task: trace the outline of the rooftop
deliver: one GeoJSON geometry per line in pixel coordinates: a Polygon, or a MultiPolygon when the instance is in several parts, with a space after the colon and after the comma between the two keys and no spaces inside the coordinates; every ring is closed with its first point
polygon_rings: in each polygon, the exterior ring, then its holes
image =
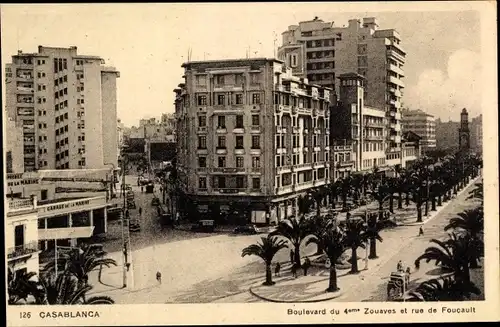
{"type": "Polygon", "coordinates": [[[186,62],[181,65],[181,67],[186,67],[192,65],[208,64],[212,63],[216,64],[217,63],[232,63],[251,62],[255,62],[264,61],[269,62],[269,61],[273,62],[284,63],[283,61],[275,58],[266,58],[262,57],[264,58],[251,58],[229,59],[210,60],[198,61],[192,61],[186,62]]]}

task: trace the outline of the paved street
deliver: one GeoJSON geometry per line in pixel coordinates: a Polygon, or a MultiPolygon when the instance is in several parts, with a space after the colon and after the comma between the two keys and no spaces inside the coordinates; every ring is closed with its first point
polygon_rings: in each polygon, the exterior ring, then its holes
{"type": "MultiPolygon", "coordinates": [[[[132,271],[128,278],[134,278],[134,290],[121,290],[121,267],[114,267],[103,271],[102,281],[106,286],[97,282],[97,272],[91,278],[91,282],[95,287],[94,291],[108,294],[118,303],[152,303],[235,302],[261,302],[248,291],[250,286],[261,283],[264,279],[265,269],[263,262],[258,257],[249,257],[241,258],[241,250],[246,246],[256,242],[260,237],[266,235],[238,236],[223,234],[206,234],[175,230],[160,227],[155,208],[150,205],[152,194],[141,193],[135,185],[136,201],[137,207],[143,207],[142,231],[132,235],[133,264],[132,271]],[[155,278],[156,271],[162,272],[162,285],[158,283],[155,278]]],[[[470,187],[466,190],[442,210],[424,226],[425,236],[417,237],[419,226],[404,226],[382,231],[383,242],[376,245],[380,258],[369,261],[369,269],[357,275],[346,274],[346,271],[339,271],[339,287],[344,291],[342,295],[333,301],[357,301],[361,299],[373,301],[381,301],[386,299],[386,287],[389,274],[395,270],[398,260],[402,260],[405,266],[410,265],[413,271],[413,260],[428,247],[430,238],[446,236],[443,228],[450,218],[460,212],[477,204],[470,200],[465,201],[470,187]]],[[[427,265],[423,263],[420,270],[412,273],[412,286],[424,279],[432,277],[438,273],[433,264],[427,265]]],[[[121,263],[121,253],[109,250],[120,246],[119,239],[115,239],[105,245],[111,256],[121,263]]],[[[285,249],[278,253],[275,259],[281,262],[289,262],[289,251],[285,249]]],[[[317,282],[327,287],[328,275],[322,273],[317,282]]],[[[312,245],[306,249],[302,249],[302,254],[313,254],[316,246],[312,245]]],[[[127,183],[134,185],[135,178],[127,178],[127,183]]],[[[364,258],[364,250],[358,249],[358,255],[364,258]]],[[[137,214],[137,210],[131,210],[131,216],[137,214]]],[[[360,260],[360,269],[364,269],[364,263],[360,260]]]]}

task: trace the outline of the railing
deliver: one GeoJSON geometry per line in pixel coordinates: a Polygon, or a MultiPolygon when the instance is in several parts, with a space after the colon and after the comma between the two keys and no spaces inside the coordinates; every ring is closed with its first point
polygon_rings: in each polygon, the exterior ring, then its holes
{"type": "Polygon", "coordinates": [[[281,173],[290,172],[292,167],[290,166],[292,165],[285,165],[287,166],[283,166],[277,167],[277,173],[281,173]]]}
{"type": "Polygon", "coordinates": [[[25,255],[33,253],[38,251],[38,241],[33,241],[26,244],[21,245],[9,248],[7,251],[7,254],[8,260],[14,259],[25,255]]]}
{"type": "Polygon", "coordinates": [[[355,162],[353,160],[349,160],[347,161],[343,161],[337,162],[337,166],[340,167],[346,167],[354,165],[355,162]]]}

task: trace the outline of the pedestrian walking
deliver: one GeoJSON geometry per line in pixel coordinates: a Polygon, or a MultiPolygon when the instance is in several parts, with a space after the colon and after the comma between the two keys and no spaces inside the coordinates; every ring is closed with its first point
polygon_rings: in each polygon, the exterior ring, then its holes
{"type": "Polygon", "coordinates": [[[410,267],[407,267],[406,272],[406,277],[405,275],[406,279],[406,282],[409,283],[410,279],[411,271],[410,267]]]}
{"type": "Polygon", "coordinates": [[[419,229],[419,235],[417,236],[423,236],[424,234],[423,228],[421,226],[419,229]]]}
{"type": "Polygon", "coordinates": [[[142,209],[143,208],[139,207],[139,216],[142,216],[142,209]]]}
{"type": "Polygon", "coordinates": [[[160,272],[158,271],[157,270],[156,277],[156,278],[159,283],[160,285],[161,283],[161,277],[162,277],[160,272]]]}
{"type": "Polygon", "coordinates": [[[143,185],[142,187],[141,185],[141,193],[143,193],[144,189],[143,185]]]}
{"type": "Polygon", "coordinates": [[[298,268],[296,264],[294,264],[296,263],[292,264],[291,271],[293,277],[296,278],[297,278],[297,268],[298,268]]]}
{"type": "Polygon", "coordinates": [[[302,266],[304,272],[304,276],[307,276],[307,272],[311,265],[311,263],[309,259],[310,258],[306,258],[302,266]]]}
{"type": "Polygon", "coordinates": [[[275,276],[280,276],[281,263],[280,265],[279,261],[276,265],[275,270],[275,276]]]}
{"type": "Polygon", "coordinates": [[[294,264],[294,260],[295,262],[294,258],[295,257],[294,255],[294,251],[292,250],[290,250],[290,261],[293,266],[294,264]]]}

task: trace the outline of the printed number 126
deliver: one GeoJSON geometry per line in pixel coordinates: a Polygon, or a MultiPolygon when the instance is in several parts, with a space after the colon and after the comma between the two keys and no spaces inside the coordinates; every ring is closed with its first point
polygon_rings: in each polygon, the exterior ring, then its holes
{"type": "Polygon", "coordinates": [[[20,312],[20,318],[23,319],[27,319],[31,318],[31,312],[20,312]]]}

